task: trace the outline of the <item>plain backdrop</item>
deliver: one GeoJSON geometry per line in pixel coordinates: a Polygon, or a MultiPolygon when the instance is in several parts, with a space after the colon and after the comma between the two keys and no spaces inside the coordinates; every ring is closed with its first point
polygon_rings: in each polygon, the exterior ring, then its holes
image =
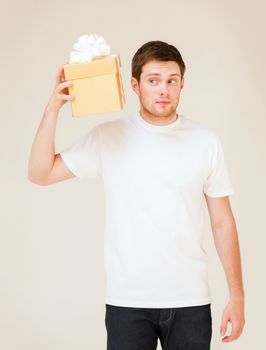
{"type": "Polygon", "coordinates": [[[241,338],[231,343],[224,344],[220,341],[219,330],[222,313],[228,299],[228,290],[224,273],[215,249],[207,214],[205,243],[209,259],[209,281],[212,299],[213,334],[212,339],[212,350],[231,349],[262,349],[265,343],[265,246],[266,242],[265,187],[265,131],[266,93],[265,2],[257,0],[194,0],[158,1],[154,0],[116,1],[60,1],[17,0],[13,1],[1,1],[0,25],[1,51],[1,126],[1,177],[0,306],[0,348],[4,350],[67,350],[106,349],[105,310],[105,274],[103,262],[104,193],[101,179],[73,179],[44,188],[28,181],[27,174],[28,160],[32,143],[44,109],[53,90],[57,71],[68,57],[74,43],[83,34],[101,34],[111,46],[112,53],[119,53],[122,61],[121,69],[126,99],[126,108],[120,113],[72,118],[70,104],[65,105],[59,115],[56,138],[56,152],[68,146],[95,124],[125,116],[138,110],[138,100],[130,86],[132,56],[143,43],[150,40],[163,40],[176,46],[180,51],[186,64],[185,84],[177,111],[199,122],[215,131],[221,139],[235,192],[231,197],[231,203],[237,223],[240,242],[246,298],[246,326],[241,338]]]}

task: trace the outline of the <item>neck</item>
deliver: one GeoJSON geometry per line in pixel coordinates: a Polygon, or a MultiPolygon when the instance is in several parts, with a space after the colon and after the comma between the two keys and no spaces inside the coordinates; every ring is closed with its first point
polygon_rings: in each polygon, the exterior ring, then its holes
{"type": "Polygon", "coordinates": [[[166,125],[171,124],[177,120],[178,116],[179,115],[175,112],[169,115],[163,116],[154,115],[141,109],[139,112],[140,116],[147,122],[156,125],[166,125]]]}

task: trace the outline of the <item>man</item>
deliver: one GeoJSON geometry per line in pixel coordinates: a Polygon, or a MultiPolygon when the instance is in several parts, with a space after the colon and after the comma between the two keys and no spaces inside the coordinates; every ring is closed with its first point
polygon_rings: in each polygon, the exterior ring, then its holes
{"type": "Polygon", "coordinates": [[[107,277],[106,311],[107,347],[113,350],[156,349],[158,337],[163,350],[209,350],[212,332],[211,302],[208,289],[206,253],[202,247],[204,200],[207,204],[216,248],[226,274],[230,297],[222,315],[220,331],[223,342],[229,342],[239,337],[244,326],[244,294],[237,231],[229,200],[232,189],[225,163],[221,143],[215,133],[184,116],[176,112],[184,82],[185,65],[179,51],[173,46],[161,41],[150,41],[139,48],[133,57],[131,86],[140,101],[140,111],[129,116],[99,124],[62,152],[55,154],[54,145],[55,130],[58,113],[62,105],[73,98],[67,91],[72,82],[65,82],[62,67],[57,76],[55,89],[47,105],[33,144],[29,164],[29,180],[40,185],[47,185],[75,177],[85,177],[102,176],[106,195],[106,219],[104,248],[107,277]],[[232,325],[231,335],[225,336],[229,321],[232,325]]]}

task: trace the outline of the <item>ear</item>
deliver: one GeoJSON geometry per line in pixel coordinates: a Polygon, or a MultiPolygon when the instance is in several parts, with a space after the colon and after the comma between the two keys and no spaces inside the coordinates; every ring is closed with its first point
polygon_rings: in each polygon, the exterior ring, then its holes
{"type": "Polygon", "coordinates": [[[131,86],[134,92],[139,96],[139,85],[137,80],[135,79],[137,78],[131,77],[131,86]]]}
{"type": "Polygon", "coordinates": [[[184,76],[181,81],[181,89],[183,89],[184,85],[184,76]]]}

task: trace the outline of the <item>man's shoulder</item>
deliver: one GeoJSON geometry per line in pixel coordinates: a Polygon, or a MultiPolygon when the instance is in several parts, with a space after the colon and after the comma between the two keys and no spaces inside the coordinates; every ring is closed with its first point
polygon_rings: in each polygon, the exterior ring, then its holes
{"type": "Polygon", "coordinates": [[[97,128],[102,136],[111,137],[116,137],[119,135],[123,134],[127,131],[129,130],[130,132],[131,126],[129,120],[130,118],[126,115],[122,115],[122,116],[115,119],[102,122],[97,125],[97,128]]]}
{"type": "Polygon", "coordinates": [[[196,133],[199,137],[205,138],[211,141],[216,141],[218,138],[218,136],[216,132],[210,128],[206,126],[201,122],[191,118],[183,115],[183,126],[184,128],[196,133]]]}

